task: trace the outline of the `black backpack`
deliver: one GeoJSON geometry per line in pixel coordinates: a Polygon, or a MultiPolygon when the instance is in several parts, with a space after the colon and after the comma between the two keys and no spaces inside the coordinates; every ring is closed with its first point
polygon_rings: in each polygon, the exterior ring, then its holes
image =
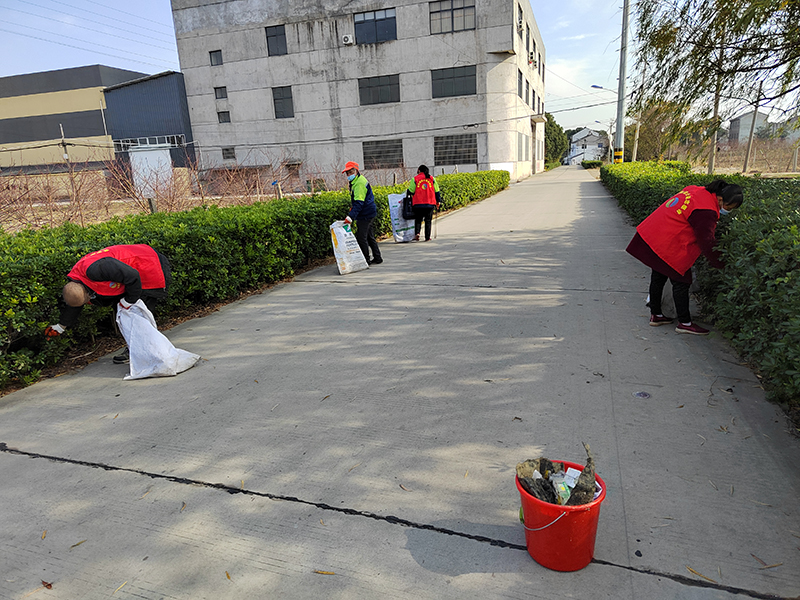
{"type": "Polygon", "coordinates": [[[402,215],[403,219],[407,220],[411,220],[415,219],[413,208],[412,199],[414,197],[407,192],[407,193],[403,200],[402,209],[402,215]]]}

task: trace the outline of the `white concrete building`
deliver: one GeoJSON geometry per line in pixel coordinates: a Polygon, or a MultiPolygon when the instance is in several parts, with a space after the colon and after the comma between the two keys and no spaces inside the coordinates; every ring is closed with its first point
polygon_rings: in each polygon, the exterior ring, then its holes
{"type": "Polygon", "coordinates": [[[767,114],[759,112],[751,111],[730,121],[728,136],[728,141],[732,143],[747,143],[750,133],[751,126],[755,115],[755,132],[760,128],[768,125],[767,118],[767,114]]]}
{"type": "Polygon", "coordinates": [[[506,168],[514,181],[544,170],[544,96],[545,50],[528,0],[446,0],[433,2],[408,0],[221,0],[171,0],[181,67],[185,80],[193,132],[204,169],[229,165],[287,167],[295,169],[300,179],[339,172],[346,160],[356,160],[364,170],[408,168],[414,174],[419,163],[433,166],[433,173],[506,168]]]}
{"type": "Polygon", "coordinates": [[[572,165],[579,164],[585,160],[603,160],[608,157],[609,149],[609,138],[589,128],[584,128],[571,136],[570,143],[570,150],[568,156],[564,159],[564,163],[572,165]]]}

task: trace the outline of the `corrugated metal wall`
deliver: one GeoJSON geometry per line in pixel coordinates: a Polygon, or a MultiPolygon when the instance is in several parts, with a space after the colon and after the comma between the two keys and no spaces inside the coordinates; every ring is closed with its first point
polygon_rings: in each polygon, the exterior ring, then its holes
{"type": "MultiPolygon", "coordinates": [[[[105,115],[109,133],[114,140],[155,136],[184,135],[187,145],[186,149],[190,159],[194,159],[193,140],[183,77],[182,73],[170,73],[115,87],[105,90],[107,110],[105,115]]],[[[185,166],[185,157],[179,158],[184,153],[178,150],[172,153],[176,166],[185,166]]]]}

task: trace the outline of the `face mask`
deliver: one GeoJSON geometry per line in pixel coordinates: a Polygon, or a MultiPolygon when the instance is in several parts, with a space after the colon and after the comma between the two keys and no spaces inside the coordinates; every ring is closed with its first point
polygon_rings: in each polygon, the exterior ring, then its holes
{"type": "Polygon", "coordinates": [[[720,214],[723,215],[727,215],[731,212],[723,208],[720,208],[720,214]]]}
{"type": "Polygon", "coordinates": [[[347,176],[348,181],[352,181],[354,180],[356,176],[355,174],[352,174],[347,176]]]}

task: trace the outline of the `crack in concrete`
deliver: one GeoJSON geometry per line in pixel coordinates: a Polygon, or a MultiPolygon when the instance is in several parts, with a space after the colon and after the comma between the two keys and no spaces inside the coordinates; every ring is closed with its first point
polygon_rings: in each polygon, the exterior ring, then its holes
{"type": "MultiPolygon", "coordinates": [[[[224,484],[148,472],[141,470],[30,452],[8,447],[6,443],[0,441],[0,452],[37,459],[44,459],[49,461],[117,472],[124,472],[172,482],[184,485],[194,485],[224,491],[230,494],[239,494],[267,498],[272,500],[292,502],[352,516],[363,517],[392,524],[464,538],[498,547],[527,551],[527,546],[505,541],[415,522],[390,515],[384,515],[305,500],[295,497],[234,487],[224,484]]],[[[614,567],[645,575],[665,578],[687,586],[712,589],[763,600],[792,600],[785,597],[694,579],[687,576],[662,572],[656,570],[622,565],[600,559],[593,558],[592,563],[604,566],[614,567]]]]}

